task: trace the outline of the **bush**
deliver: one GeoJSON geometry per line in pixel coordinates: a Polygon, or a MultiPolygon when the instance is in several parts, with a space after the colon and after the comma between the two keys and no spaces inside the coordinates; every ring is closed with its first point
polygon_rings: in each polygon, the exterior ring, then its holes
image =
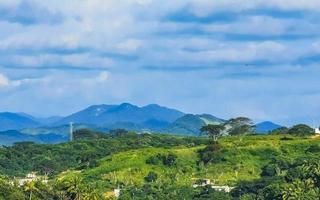
{"type": "Polygon", "coordinates": [[[280,140],[285,141],[294,140],[292,139],[294,138],[290,137],[285,136],[285,137],[280,138],[280,140]]]}
{"type": "Polygon", "coordinates": [[[263,177],[267,176],[271,176],[271,177],[276,175],[277,173],[277,165],[271,164],[272,165],[267,165],[262,168],[261,176],[263,177]]]}
{"type": "Polygon", "coordinates": [[[153,156],[149,157],[146,161],[146,164],[154,165],[158,165],[162,163],[163,156],[160,154],[155,155],[157,156],[153,156]]]}
{"type": "Polygon", "coordinates": [[[177,156],[175,154],[171,153],[167,154],[169,155],[165,155],[157,154],[156,156],[152,156],[150,157],[146,160],[146,164],[155,165],[163,164],[164,165],[170,167],[174,166],[176,162],[177,156]]]}
{"type": "Polygon", "coordinates": [[[231,200],[232,198],[230,194],[228,193],[216,191],[209,186],[205,186],[200,192],[200,193],[195,195],[193,199],[198,200],[206,199],[221,200],[231,200]]]}
{"type": "Polygon", "coordinates": [[[313,145],[309,147],[306,151],[310,153],[319,153],[320,151],[320,145],[313,145]]]}
{"type": "Polygon", "coordinates": [[[205,164],[216,162],[222,161],[224,158],[223,156],[219,154],[220,148],[220,147],[219,143],[216,142],[209,145],[205,148],[201,150],[199,150],[200,161],[201,161],[205,164]]]}
{"type": "Polygon", "coordinates": [[[286,127],[281,127],[276,129],[275,129],[270,132],[270,134],[275,135],[280,135],[287,134],[289,129],[286,127]]]}
{"type": "Polygon", "coordinates": [[[148,173],[148,175],[143,179],[147,182],[155,182],[157,180],[158,176],[155,172],[152,171],[148,173]]]}
{"type": "Polygon", "coordinates": [[[164,158],[163,163],[163,164],[170,167],[175,165],[177,157],[175,154],[171,153],[170,153],[164,158]]]}

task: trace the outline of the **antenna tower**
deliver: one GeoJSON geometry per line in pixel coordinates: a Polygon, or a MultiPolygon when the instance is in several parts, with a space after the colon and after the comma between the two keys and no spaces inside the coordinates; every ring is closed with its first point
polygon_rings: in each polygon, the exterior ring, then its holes
{"type": "Polygon", "coordinates": [[[70,122],[70,129],[69,136],[70,138],[69,137],[70,141],[73,141],[73,122],[70,122]]]}

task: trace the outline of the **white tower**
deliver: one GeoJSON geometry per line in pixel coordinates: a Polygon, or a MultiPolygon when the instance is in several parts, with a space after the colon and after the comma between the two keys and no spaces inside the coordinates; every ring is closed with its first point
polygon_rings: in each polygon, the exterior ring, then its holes
{"type": "Polygon", "coordinates": [[[73,141],[73,122],[70,122],[70,128],[69,137],[70,141],[73,141]]]}

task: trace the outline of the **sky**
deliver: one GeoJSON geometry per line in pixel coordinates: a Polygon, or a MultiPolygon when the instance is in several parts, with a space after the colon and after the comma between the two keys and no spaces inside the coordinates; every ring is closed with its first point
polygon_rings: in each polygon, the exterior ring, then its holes
{"type": "Polygon", "coordinates": [[[269,120],[286,125],[304,123],[320,125],[320,0],[314,0],[187,0],[41,0],[0,0],[0,111],[24,112],[39,116],[66,115],[94,104],[116,104],[127,102],[141,106],[154,103],[178,109],[187,113],[209,113],[225,119],[238,116],[246,116],[258,121],[269,120]]]}

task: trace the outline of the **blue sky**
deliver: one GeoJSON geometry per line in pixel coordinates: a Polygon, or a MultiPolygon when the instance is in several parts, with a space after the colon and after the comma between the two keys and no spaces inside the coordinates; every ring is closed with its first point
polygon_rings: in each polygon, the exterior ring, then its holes
{"type": "Polygon", "coordinates": [[[219,117],[228,118],[238,116],[248,116],[256,121],[271,120],[282,124],[289,125],[300,122],[312,124],[320,124],[320,26],[320,2],[316,0],[258,0],[254,1],[250,0],[165,0],[161,1],[149,0],[57,0],[53,1],[33,0],[0,0],[0,111],[25,112],[40,116],[65,115],[93,104],[111,104],[125,102],[141,105],[156,103],[191,113],[210,113],[219,117]]]}

